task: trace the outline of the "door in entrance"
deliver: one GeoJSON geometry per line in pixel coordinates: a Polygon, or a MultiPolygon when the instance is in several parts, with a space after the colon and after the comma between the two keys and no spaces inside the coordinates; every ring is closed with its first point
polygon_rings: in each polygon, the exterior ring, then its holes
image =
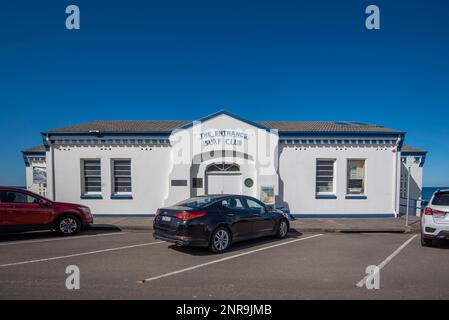
{"type": "Polygon", "coordinates": [[[208,194],[242,194],[242,176],[239,174],[208,174],[208,178],[207,185],[208,194]]]}

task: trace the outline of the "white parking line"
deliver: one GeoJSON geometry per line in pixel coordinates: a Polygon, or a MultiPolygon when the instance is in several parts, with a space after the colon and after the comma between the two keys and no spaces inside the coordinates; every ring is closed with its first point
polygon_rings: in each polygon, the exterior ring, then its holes
{"type": "Polygon", "coordinates": [[[322,236],[322,234],[317,234],[312,236],[301,238],[280,243],[265,247],[253,250],[223,258],[190,267],[175,271],[156,276],[139,281],[139,283],[144,283],[163,278],[178,274],[196,269],[204,267],[210,265],[218,263],[232,259],[247,255],[257,252],[270,249],[276,247],[286,245],[292,243],[309,239],[317,237],[322,236]]]}
{"type": "Polygon", "coordinates": [[[78,239],[83,238],[100,237],[104,236],[119,235],[127,234],[129,232],[114,232],[110,233],[92,235],[84,235],[78,236],[64,237],[48,239],[38,240],[25,240],[11,241],[0,243],[0,246],[4,246],[20,244],[36,243],[53,241],[70,240],[78,239]]]}
{"type": "Polygon", "coordinates": [[[164,241],[156,241],[158,242],[153,242],[134,245],[120,247],[100,250],[80,253],[62,256],[48,258],[32,260],[11,263],[0,265],[0,268],[27,264],[57,260],[75,257],[95,254],[114,251],[127,249],[140,247],[152,245],[157,244],[164,243],[164,241]]]}
{"type": "MultiPolygon", "coordinates": [[[[397,249],[383,261],[377,266],[379,273],[382,268],[383,268],[397,255],[412,241],[419,235],[414,235],[406,241],[397,249]]],[[[355,285],[358,287],[363,287],[365,284],[367,280],[371,275],[367,275],[355,285]]]]}

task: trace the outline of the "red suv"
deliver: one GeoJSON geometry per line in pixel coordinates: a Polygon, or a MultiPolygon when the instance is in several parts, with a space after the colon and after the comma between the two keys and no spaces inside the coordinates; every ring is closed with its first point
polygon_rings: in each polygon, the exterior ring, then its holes
{"type": "Polygon", "coordinates": [[[56,202],[47,199],[41,196],[26,190],[0,186],[0,231],[9,232],[43,230],[55,230],[62,235],[72,235],[93,223],[93,217],[88,207],[76,204],[56,202]]]}

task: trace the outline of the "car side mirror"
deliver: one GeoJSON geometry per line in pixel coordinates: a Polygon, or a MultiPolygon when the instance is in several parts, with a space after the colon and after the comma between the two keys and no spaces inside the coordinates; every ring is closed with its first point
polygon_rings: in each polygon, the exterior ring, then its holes
{"type": "Polygon", "coordinates": [[[426,207],[429,203],[430,202],[426,200],[422,200],[424,201],[421,201],[421,207],[426,207]]]}
{"type": "Polygon", "coordinates": [[[266,212],[274,211],[274,206],[272,205],[266,205],[266,212]]]}
{"type": "Polygon", "coordinates": [[[43,199],[39,199],[39,204],[40,206],[44,206],[48,207],[52,205],[51,204],[49,201],[43,199]]]}

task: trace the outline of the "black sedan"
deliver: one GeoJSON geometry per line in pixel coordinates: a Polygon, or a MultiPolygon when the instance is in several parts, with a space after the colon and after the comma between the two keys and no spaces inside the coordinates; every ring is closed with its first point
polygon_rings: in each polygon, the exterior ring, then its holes
{"type": "Polygon", "coordinates": [[[287,217],[284,213],[271,209],[257,199],[248,196],[234,195],[210,195],[196,197],[183,201],[171,207],[158,209],[153,225],[155,238],[171,242],[183,246],[198,246],[209,247],[212,252],[219,253],[225,252],[233,242],[270,235],[285,238],[289,229],[289,222],[287,217]]]}

